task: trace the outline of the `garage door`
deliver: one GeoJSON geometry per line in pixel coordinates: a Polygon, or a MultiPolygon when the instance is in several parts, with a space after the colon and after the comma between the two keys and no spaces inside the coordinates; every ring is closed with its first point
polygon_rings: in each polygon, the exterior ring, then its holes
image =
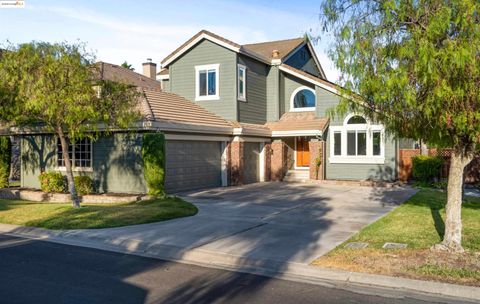
{"type": "Polygon", "coordinates": [[[197,141],[176,141],[172,140],[166,142],[166,169],[165,186],[167,192],[174,192],[204,188],[221,186],[221,142],[197,141]]]}
{"type": "Polygon", "coordinates": [[[254,183],[260,181],[260,168],[259,164],[260,156],[259,158],[260,152],[260,143],[254,143],[246,142],[244,145],[244,183],[254,183]]]}

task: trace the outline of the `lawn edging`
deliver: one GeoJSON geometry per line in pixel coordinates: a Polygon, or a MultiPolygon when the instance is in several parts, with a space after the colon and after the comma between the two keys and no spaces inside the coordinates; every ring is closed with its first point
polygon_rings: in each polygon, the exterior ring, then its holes
{"type": "Polygon", "coordinates": [[[321,285],[327,285],[348,290],[355,286],[375,288],[383,288],[400,292],[406,291],[426,296],[437,296],[473,302],[477,302],[480,297],[480,288],[462,285],[412,279],[331,269],[296,263],[281,263],[271,260],[257,260],[234,255],[215,252],[198,248],[185,250],[174,246],[160,245],[132,239],[102,239],[84,230],[61,231],[4,224],[0,224],[0,233],[20,237],[70,245],[135,255],[201,266],[254,274],[293,281],[321,285]]]}

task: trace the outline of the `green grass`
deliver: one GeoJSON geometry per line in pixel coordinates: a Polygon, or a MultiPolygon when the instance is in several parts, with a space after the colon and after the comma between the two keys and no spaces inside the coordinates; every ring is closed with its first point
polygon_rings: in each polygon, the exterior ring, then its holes
{"type": "Polygon", "coordinates": [[[438,190],[430,189],[422,189],[403,204],[382,218],[368,226],[326,255],[313,262],[317,266],[343,269],[351,271],[364,272],[446,282],[476,286],[480,286],[480,198],[466,197],[462,207],[462,220],[463,226],[462,237],[462,245],[468,252],[459,255],[429,251],[431,246],[442,241],[444,230],[446,193],[438,190]],[[407,243],[409,248],[397,250],[381,248],[385,242],[407,243]],[[369,244],[367,248],[358,250],[347,249],[343,246],[350,242],[365,242],[369,244]]]}
{"type": "MultiPolygon", "coordinates": [[[[409,248],[428,248],[442,240],[444,231],[445,209],[446,193],[431,189],[422,189],[410,199],[386,216],[365,228],[347,242],[357,241],[369,243],[369,248],[380,248],[386,242],[390,242],[407,243],[409,248]]],[[[476,250],[480,250],[480,198],[466,197],[466,201],[463,204],[462,210],[463,232],[463,246],[467,249],[476,250]]]]}
{"type": "Polygon", "coordinates": [[[40,227],[50,229],[82,229],[105,228],[125,226],[163,221],[181,217],[191,216],[196,214],[198,210],[195,206],[178,198],[166,198],[168,199],[146,201],[130,203],[106,204],[82,204],[81,208],[72,208],[70,204],[44,203],[36,203],[24,201],[0,200],[0,223],[28,226],[40,227]]]}

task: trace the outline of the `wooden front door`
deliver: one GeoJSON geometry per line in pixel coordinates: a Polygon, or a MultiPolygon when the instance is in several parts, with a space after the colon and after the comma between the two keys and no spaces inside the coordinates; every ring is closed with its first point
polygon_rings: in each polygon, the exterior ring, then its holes
{"type": "Polygon", "coordinates": [[[310,165],[309,141],[304,137],[297,137],[296,140],[296,166],[299,167],[309,167],[310,165]]]}

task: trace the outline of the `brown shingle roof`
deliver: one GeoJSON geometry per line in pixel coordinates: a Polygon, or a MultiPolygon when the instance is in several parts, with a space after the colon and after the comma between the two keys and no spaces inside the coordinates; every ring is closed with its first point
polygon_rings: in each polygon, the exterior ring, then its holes
{"type": "Polygon", "coordinates": [[[270,129],[272,131],[290,131],[313,130],[319,130],[324,131],[327,126],[328,126],[329,120],[328,118],[317,118],[315,112],[290,112],[283,114],[279,121],[275,122],[271,122],[266,124],[270,129]]]}
{"type": "Polygon", "coordinates": [[[141,88],[145,88],[159,90],[161,89],[160,82],[143,75],[117,65],[109,63],[103,62],[98,62],[97,64],[99,68],[100,78],[106,80],[121,82],[133,85],[141,88]]]}
{"type": "Polygon", "coordinates": [[[224,119],[212,113],[200,106],[176,94],[153,90],[144,90],[146,100],[150,108],[151,113],[156,121],[196,125],[226,127],[231,128],[231,124],[224,119]]]}
{"type": "Polygon", "coordinates": [[[282,59],[289,55],[292,51],[305,42],[305,38],[296,38],[292,39],[282,40],[250,44],[246,44],[242,47],[261,55],[266,58],[273,59],[272,54],[274,50],[279,50],[279,59],[282,59]]]}
{"type": "Polygon", "coordinates": [[[167,68],[165,68],[161,70],[156,74],[159,75],[169,75],[169,69],[167,68]]]}

